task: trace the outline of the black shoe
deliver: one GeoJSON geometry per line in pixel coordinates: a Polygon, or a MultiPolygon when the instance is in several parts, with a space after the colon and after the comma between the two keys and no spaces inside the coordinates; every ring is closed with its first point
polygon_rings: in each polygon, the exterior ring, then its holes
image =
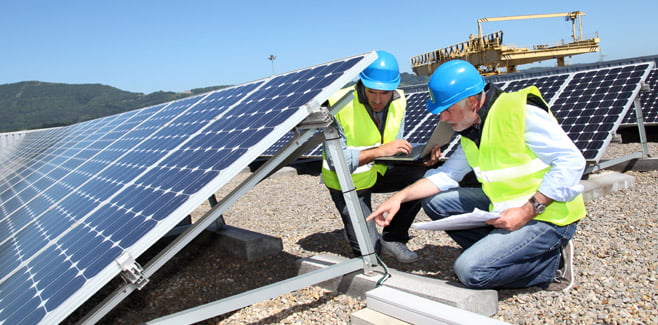
{"type": "Polygon", "coordinates": [[[546,290],[551,291],[566,291],[570,289],[574,283],[573,262],[573,258],[574,246],[570,240],[566,245],[562,247],[560,251],[561,255],[561,263],[560,268],[556,271],[556,275],[552,283],[548,286],[546,290]]]}

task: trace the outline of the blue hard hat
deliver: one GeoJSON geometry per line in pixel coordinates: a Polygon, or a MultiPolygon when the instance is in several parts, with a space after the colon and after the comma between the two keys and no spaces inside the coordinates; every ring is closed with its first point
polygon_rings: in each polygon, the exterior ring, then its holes
{"type": "Polygon", "coordinates": [[[399,86],[400,80],[400,74],[397,59],[390,53],[382,50],[378,51],[377,50],[378,58],[360,73],[360,78],[365,87],[372,89],[389,91],[394,90],[399,86]]]}
{"type": "Polygon", "coordinates": [[[438,114],[463,99],[478,94],[483,91],[485,85],[485,81],[476,68],[468,62],[463,60],[452,60],[443,64],[436,69],[429,80],[428,85],[430,96],[426,104],[426,109],[433,114],[438,114]]]}

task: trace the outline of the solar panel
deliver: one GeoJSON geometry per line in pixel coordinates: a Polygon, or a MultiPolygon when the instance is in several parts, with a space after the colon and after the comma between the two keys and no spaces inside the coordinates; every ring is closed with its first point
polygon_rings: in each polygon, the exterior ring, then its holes
{"type": "Polygon", "coordinates": [[[555,70],[555,74],[549,75],[534,76],[530,73],[493,76],[487,78],[487,82],[493,82],[505,90],[514,91],[533,84],[537,86],[550,106],[559,123],[581,151],[587,160],[598,162],[617,129],[628,112],[640,90],[641,83],[645,81],[654,66],[652,62],[642,62],[630,64],[608,65],[586,69],[581,68],[574,71],[555,70]]]}
{"type": "MultiPolygon", "coordinates": [[[[502,75],[488,76],[486,80],[507,91],[515,91],[531,85],[537,86],[550,106],[559,123],[581,151],[587,160],[598,162],[619,126],[623,123],[636,123],[634,111],[630,109],[639,93],[646,123],[658,123],[658,80],[653,57],[648,57],[595,63],[502,75]],[[651,86],[651,92],[640,92],[641,83],[646,82],[651,86]]],[[[410,142],[427,142],[439,116],[430,114],[424,107],[428,96],[426,85],[403,86],[407,98],[406,137],[410,142]]],[[[321,150],[320,146],[307,153],[308,156],[320,156],[321,150]]],[[[446,147],[446,155],[450,154],[452,143],[446,147]]]]}
{"type": "Polygon", "coordinates": [[[0,324],[58,323],[121,271],[120,261],[136,258],[280,138],[308,116],[312,107],[316,107],[353,78],[377,56],[372,52],[176,101],[56,129],[29,134],[0,156],[2,172],[0,183],[0,276],[0,324]]]}
{"type": "MultiPolygon", "coordinates": [[[[501,85],[497,85],[501,88],[506,89],[510,91],[519,90],[532,85],[537,86],[542,91],[542,95],[546,101],[550,102],[550,101],[560,90],[569,76],[568,74],[544,77],[540,77],[508,81],[501,85]]],[[[495,79],[494,77],[489,79],[495,79]]]]}
{"type": "Polygon", "coordinates": [[[423,92],[410,93],[406,95],[407,101],[407,110],[405,118],[405,136],[408,141],[412,143],[423,143],[428,141],[434,128],[437,124],[439,120],[439,115],[429,114],[425,108],[425,104],[429,97],[429,93],[427,91],[423,92]]]}

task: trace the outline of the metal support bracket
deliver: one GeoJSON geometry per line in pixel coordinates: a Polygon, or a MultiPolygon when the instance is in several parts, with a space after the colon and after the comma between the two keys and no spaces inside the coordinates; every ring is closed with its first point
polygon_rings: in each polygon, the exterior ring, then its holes
{"type": "MultiPolygon", "coordinates": [[[[642,152],[645,157],[651,157],[649,153],[647,136],[644,122],[645,122],[643,115],[641,103],[639,93],[634,100],[634,105],[637,123],[638,125],[638,130],[641,146],[642,144],[642,152]]],[[[642,82],[640,92],[647,92],[651,90],[648,84],[642,82]]]]}
{"type": "Polygon", "coordinates": [[[145,286],[150,280],[144,275],[144,270],[142,266],[138,263],[135,260],[127,251],[115,260],[120,267],[122,271],[121,276],[126,283],[134,286],[139,290],[145,286]]]}
{"type": "MultiPolygon", "coordinates": [[[[338,131],[334,125],[331,124],[324,128],[324,136],[327,153],[333,157],[336,171],[343,193],[346,204],[359,246],[363,256],[363,270],[364,274],[370,276],[375,274],[373,268],[379,264],[376,258],[373,244],[370,240],[368,230],[363,213],[350,172],[348,168],[340,145],[338,131]]],[[[354,99],[353,92],[347,92],[344,96],[333,105],[328,108],[330,114],[333,116],[354,99]]]]}
{"type": "Polygon", "coordinates": [[[331,124],[332,118],[327,108],[323,106],[312,106],[307,104],[306,107],[309,111],[309,115],[301,122],[297,126],[298,130],[299,129],[324,128],[331,124]]]}
{"type": "Polygon", "coordinates": [[[378,265],[376,260],[374,248],[369,236],[368,231],[362,209],[357,196],[356,190],[342,152],[338,138],[338,132],[334,126],[324,129],[327,153],[333,157],[336,171],[343,193],[346,205],[363,258],[365,275],[373,275],[373,266],[378,265]]]}

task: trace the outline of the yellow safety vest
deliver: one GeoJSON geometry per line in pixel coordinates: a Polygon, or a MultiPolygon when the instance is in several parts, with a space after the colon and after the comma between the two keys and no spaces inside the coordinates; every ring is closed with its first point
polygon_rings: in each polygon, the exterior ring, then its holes
{"type": "MultiPolygon", "coordinates": [[[[338,92],[330,98],[329,103],[333,104],[342,98],[348,91],[353,91],[353,100],[340,110],[335,117],[342,128],[346,139],[347,147],[351,149],[364,150],[395,140],[400,130],[401,124],[404,118],[406,107],[406,100],[402,90],[395,90],[399,93],[400,98],[393,100],[389,106],[383,136],[380,133],[376,125],[370,116],[365,106],[359,102],[357,91],[351,86],[338,92]]],[[[352,179],[357,190],[373,187],[377,178],[377,173],[384,175],[387,169],[385,164],[371,162],[358,167],[352,174],[352,179]]],[[[326,154],[323,150],[323,160],[322,177],[326,186],[333,189],[341,190],[336,172],[330,169],[326,158],[326,154]]]]}
{"type": "MultiPolygon", "coordinates": [[[[502,93],[496,100],[490,109],[483,129],[479,148],[473,141],[461,136],[461,143],[469,164],[473,169],[485,193],[491,200],[490,210],[499,212],[510,207],[517,207],[522,205],[537,192],[544,175],[550,167],[541,161],[526,144],[524,138],[527,97],[530,93],[541,98],[540,91],[536,87],[532,86],[516,92],[508,93],[502,93]]],[[[561,202],[555,201],[548,205],[544,213],[538,215],[533,219],[548,222],[561,226],[570,224],[586,216],[586,211],[582,194],[568,202],[561,202]]]]}

